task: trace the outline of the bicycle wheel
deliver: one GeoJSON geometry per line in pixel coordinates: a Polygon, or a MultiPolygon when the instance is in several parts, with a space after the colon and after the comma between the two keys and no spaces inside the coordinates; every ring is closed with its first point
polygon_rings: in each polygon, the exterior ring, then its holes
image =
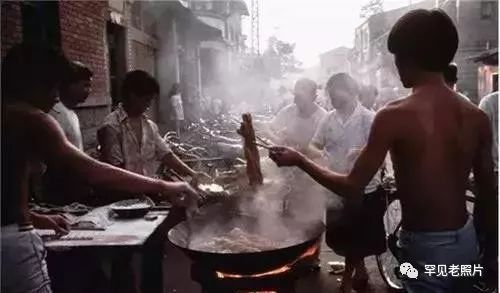
{"type": "MultiPolygon", "coordinates": [[[[389,248],[383,253],[376,256],[377,264],[382,278],[388,287],[393,289],[402,291],[403,287],[402,283],[396,274],[396,271],[399,267],[399,262],[393,254],[389,248]]],[[[399,237],[399,233],[401,220],[401,208],[399,200],[393,200],[387,207],[387,209],[384,215],[384,224],[386,232],[386,237],[389,243],[389,236],[392,232],[396,237],[399,237]]]]}

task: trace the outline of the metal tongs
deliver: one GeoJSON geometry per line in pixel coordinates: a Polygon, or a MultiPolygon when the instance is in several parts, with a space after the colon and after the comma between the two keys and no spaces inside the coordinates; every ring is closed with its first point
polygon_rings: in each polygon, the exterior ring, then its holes
{"type": "Polygon", "coordinates": [[[254,141],[253,144],[257,146],[259,146],[265,149],[269,150],[274,146],[271,143],[264,139],[256,135],[255,134],[255,138],[261,142],[254,141]]]}

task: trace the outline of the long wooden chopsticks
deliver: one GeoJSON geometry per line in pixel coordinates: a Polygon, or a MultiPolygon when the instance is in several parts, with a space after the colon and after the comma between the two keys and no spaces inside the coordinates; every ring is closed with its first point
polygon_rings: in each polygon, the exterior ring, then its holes
{"type": "Polygon", "coordinates": [[[255,145],[266,149],[269,150],[273,147],[272,146],[259,143],[254,141],[253,144],[255,145]]]}

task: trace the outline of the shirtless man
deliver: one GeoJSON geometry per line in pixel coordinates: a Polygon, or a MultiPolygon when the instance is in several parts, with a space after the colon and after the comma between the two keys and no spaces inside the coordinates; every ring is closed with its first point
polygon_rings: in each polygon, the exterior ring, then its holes
{"type": "Polygon", "coordinates": [[[458,44],[458,33],[451,19],[442,10],[414,10],[399,19],[390,32],[388,43],[389,51],[394,54],[397,68],[404,87],[413,89],[412,94],[404,99],[393,102],[376,114],[368,141],[349,174],[340,174],[321,167],[295,150],[285,147],[275,147],[269,155],[279,166],[297,166],[314,178],[319,183],[346,198],[359,198],[363,190],[382,164],[387,152],[391,154],[394,165],[396,181],[402,207],[402,231],[400,237],[402,249],[401,261],[411,263],[420,273],[417,279],[403,278],[405,289],[409,292],[473,292],[463,282],[465,278],[428,276],[425,272],[425,265],[466,265],[477,264],[478,258],[476,234],[472,220],[467,215],[464,196],[469,174],[473,170],[478,189],[474,221],[487,235],[484,262],[486,270],[496,268],[497,248],[497,207],[491,151],[492,137],[488,118],[478,108],[462,99],[444,83],[442,72],[454,57],[458,44]]]}
{"type": "Polygon", "coordinates": [[[67,230],[67,223],[59,217],[53,218],[30,213],[28,207],[29,181],[33,164],[41,161],[66,168],[69,174],[85,179],[89,184],[124,191],[140,193],[162,193],[175,204],[184,206],[193,203],[198,195],[187,183],[170,183],[141,176],[94,160],[71,144],[54,118],[47,114],[58,101],[57,88],[67,65],[67,60],[61,53],[43,46],[35,46],[22,44],[11,49],[2,63],[2,171],[1,218],[2,231],[1,236],[2,276],[1,280],[2,292],[51,292],[44,254],[43,242],[33,227],[51,228],[59,232],[67,230]]]}

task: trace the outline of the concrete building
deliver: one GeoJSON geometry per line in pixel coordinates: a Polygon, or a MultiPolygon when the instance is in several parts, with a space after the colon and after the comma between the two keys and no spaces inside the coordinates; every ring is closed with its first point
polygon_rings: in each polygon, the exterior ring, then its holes
{"type": "Polygon", "coordinates": [[[387,45],[387,39],[390,31],[395,22],[402,16],[410,10],[419,8],[428,9],[433,8],[436,3],[432,0],[427,0],[397,9],[387,11],[373,15],[368,18],[359,26],[355,29],[355,43],[350,58],[352,74],[362,83],[366,85],[369,84],[376,86],[380,89],[387,88],[393,89],[396,88],[402,88],[394,63],[393,56],[388,52],[387,45]]]}
{"type": "Polygon", "coordinates": [[[478,64],[478,81],[478,102],[485,96],[493,92],[498,91],[498,47],[484,52],[477,56],[472,57],[471,59],[478,64]]]}
{"type": "Polygon", "coordinates": [[[319,55],[320,63],[320,78],[319,82],[323,83],[332,75],[336,73],[343,72],[351,73],[349,58],[352,49],[345,47],[339,47],[323,53],[319,55]]]}
{"type": "Polygon", "coordinates": [[[460,41],[458,50],[455,59],[458,66],[458,81],[457,86],[458,90],[466,94],[473,102],[478,103],[481,95],[478,83],[480,63],[475,62],[471,57],[479,55],[486,51],[491,50],[498,47],[498,0],[480,0],[476,1],[456,0],[439,0],[434,3],[447,12],[454,21],[458,28],[460,41]]]}
{"type": "Polygon", "coordinates": [[[244,42],[245,38],[242,32],[242,17],[250,15],[248,9],[244,0],[232,0],[216,1],[207,0],[203,1],[188,1],[188,5],[196,16],[204,23],[222,32],[222,39],[216,40],[209,40],[201,42],[199,51],[201,66],[201,83],[203,91],[202,95],[206,94],[214,96],[225,95],[224,91],[232,76],[237,75],[242,65],[243,59],[242,55],[245,50],[244,42]]]}
{"type": "Polygon", "coordinates": [[[458,28],[460,41],[455,60],[459,68],[459,80],[457,86],[458,90],[469,96],[473,102],[478,102],[478,69],[480,65],[472,60],[471,56],[475,56],[483,52],[497,47],[498,41],[498,0],[480,0],[476,1],[454,0],[428,0],[397,9],[383,12],[370,17],[356,29],[355,38],[355,45],[351,59],[353,72],[364,84],[373,84],[380,88],[402,88],[394,65],[393,56],[387,51],[387,38],[391,28],[396,21],[409,10],[421,8],[427,9],[436,8],[441,8],[452,18],[458,28]]]}

